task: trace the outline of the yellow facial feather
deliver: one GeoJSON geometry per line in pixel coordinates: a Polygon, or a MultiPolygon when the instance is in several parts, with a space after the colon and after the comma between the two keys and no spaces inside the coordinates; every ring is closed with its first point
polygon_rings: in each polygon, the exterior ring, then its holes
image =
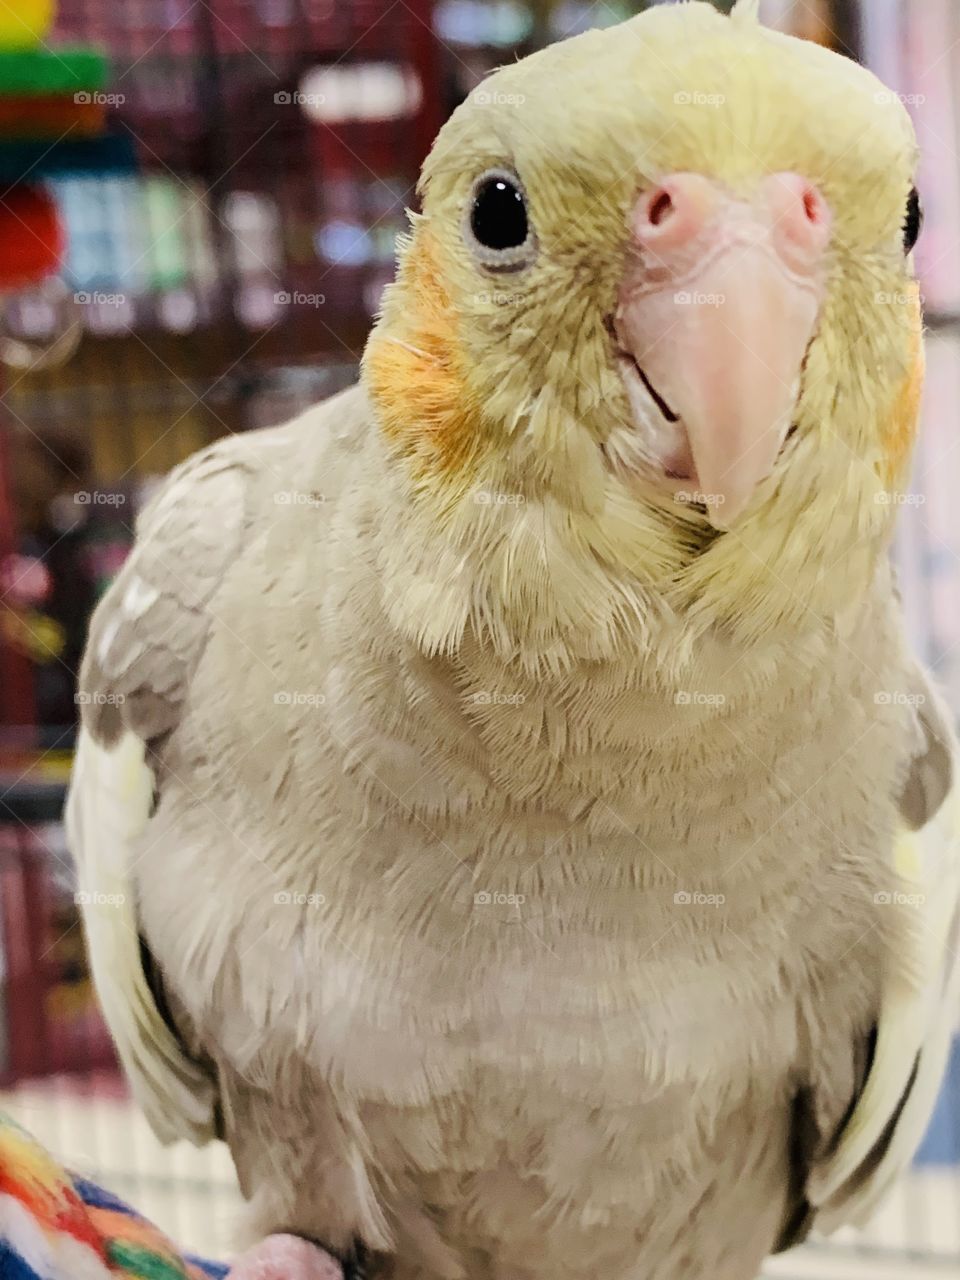
{"type": "Polygon", "coordinates": [[[460,319],[452,300],[436,241],[424,229],[405,257],[400,282],[404,311],[390,331],[375,334],[364,356],[364,375],[379,409],[381,426],[388,439],[418,459],[418,464],[426,473],[457,474],[477,447],[479,432],[467,385],[464,354],[459,337],[460,319]]]}
{"type": "Polygon", "coordinates": [[[910,287],[910,303],[909,370],[902,382],[891,412],[884,426],[882,440],[882,480],[889,490],[904,482],[908,472],[919,425],[926,364],[923,337],[922,307],[918,288],[915,284],[910,287]]]}
{"type": "Polygon", "coordinates": [[[877,501],[878,492],[904,479],[916,430],[923,365],[918,305],[891,304],[915,289],[900,230],[917,160],[914,135],[906,110],[871,74],[838,54],[761,27],[749,0],[728,19],[703,2],[659,6],[618,27],[586,33],[494,73],[445,125],[423,170],[423,208],[365,359],[365,375],[382,427],[409,467],[423,504],[425,533],[445,537],[473,566],[457,590],[469,591],[506,636],[531,633],[519,601],[537,600],[536,644],[572,645],[569,611],[550,620],[558,564],[575,583],[578,608],[623,624],[664,613],[686,619],[697,634],[712,629],[752,642],[828,623],[866,587],[889,540],[895,506],[877,501]],[[716,537],[695,509],[679,508],[643,482],[628,485],[601,464],[603,443],[633,422],[604,321],[613,308],[628,249],[627,214],[643,190],[670,172],[701,172],[746,196],[766,174],[800,171],[818,186],[834,213],[828,294],[805,367],[794,438],[733,533],[716,537]],[[477,261],[464,240],[464,224],[476,180],[491,167],[514,171],[526,191],[538,252],[523,269],[496,273],[477,261]],[[523,508],[479,509],[468,498],[477,483],[523,497],[523,508]],[[504,590],[497,538],[509,547],[511,591],[504,590]],[[824,573],[825,557],[844,570],[824,573]]]}

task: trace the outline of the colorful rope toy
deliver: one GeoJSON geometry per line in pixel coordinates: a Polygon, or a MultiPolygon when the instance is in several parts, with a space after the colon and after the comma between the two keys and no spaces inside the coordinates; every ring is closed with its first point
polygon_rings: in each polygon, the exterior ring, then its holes
{"type": "Polygon", "coordinates": [[[37,1142],[0,1112],[0,1275],[6,1280],[223,1280],[228,1267],[183,1255],[161,1231],[105,1190],[61,1168],[37,1142]]]}

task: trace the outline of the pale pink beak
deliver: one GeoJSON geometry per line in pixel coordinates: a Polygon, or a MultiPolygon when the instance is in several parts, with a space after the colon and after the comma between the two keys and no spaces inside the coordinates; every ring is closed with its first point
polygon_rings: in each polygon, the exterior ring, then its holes
{"type": "Polygon", "coordinates": [[[750,201],[737,199],[714,181],[698,174],[674,174],[642,198],[632,214],[633,250],[621,289],[614,327],[625,361],[628,390],[640,423],[656,413],[663,429],[652,434],[648,453],[675,485],[699,496],[715,526],[727,529],[749,504],[758,484],[773,470],[793,420],[806,352],[815,332],[825,290],[826,260],[832,225],[831,213],[818,189],[800,175],[785,173],[765,178],[750,201]]]}

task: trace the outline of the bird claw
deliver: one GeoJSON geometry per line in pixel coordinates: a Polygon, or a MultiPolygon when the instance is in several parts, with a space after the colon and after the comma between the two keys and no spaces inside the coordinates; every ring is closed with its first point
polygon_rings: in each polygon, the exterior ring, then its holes
{"type": "Polygon", "coordinates": [[[332,1255],[319,1246],[292,1234],[278,1233],[267,1237],[239,1257],[228,1272],[227,1280],[344,1280],[343,1267],[332,1255]]]}

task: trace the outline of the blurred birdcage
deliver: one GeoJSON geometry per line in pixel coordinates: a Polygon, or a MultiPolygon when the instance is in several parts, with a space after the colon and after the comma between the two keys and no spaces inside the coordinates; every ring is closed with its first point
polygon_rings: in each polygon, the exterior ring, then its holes
{"type": "MultiPolygon", "coordinates": [[[[640,4],[450,0],[62,0],[57,37],[104,45],[112,61],[109,95],[111,128],[138,156],[137,172],[65,173],[52,179],[69,227],[69,252],[62,283],[4,303],[2,326],[17,339],[43,346],[78,316],[84,336],[72,361],[30,373],[12,372],[0,402],[0,474],[12,474],[18,528],[0,500],[0,553],[26,558],[2,584],[0,623],[0,1000],[0,1097],[61,1159],[107,1183],[190,1247],[224,1256],[233,1249],[240,1198],[225,1149],[159,1148],[128,1098],[97,1008],[83,956],[75,878],[59,815],[75,722],[75,674],[86,617],[130,546],[135,511],[157,477],[196,448],[221,435],[281,421],[349,382],[392,263],[422,159],[440,122],[489,67],[542,42],[626,16],[640,4]],[[43,565],[57,588],[32,581],[29,562],[43,565]]],[[[949,494],[960,455],[949,448],[960,381],[960,276],[948,238],[960,225],[954,82],[960,59],[933,54],[960,45],[953,0],[764,0],[767,19],[870,59],[905,96],[921,81],[950,105],[952,124],[920,120],[930,152],[927,200],[934,241],[922,262],[936,330],[931,342],[932,400],[918,484],[936,499],[907,511],[900,554],[915,641],[960,700],[960,530],[949,494]]],[[[828,1279],[960,1273],[960,1060],[956,1063],[916,1169],[873,1228],[771,1264],[770,1275],[828,1279]]]]}
{"type": "MultiPolygon", "coordinates": [[[[429,5],[311,0],[223,0],[219,3],[99,3],[63,0],[58,35],[102,43],[110,52],[113,69],[108,97],[114,131],[134,146],[142,170],[136,174],[67,174],[52,181],[69,225],[70,249],[64,277],[87,334],[70,367],[10,387],[5,402],[28,426],[40,418],[46,434],[89,445],[92,478],[105,485],[149,471],[160,472],[208,438],[279,418],[341,384],[350,374],[391,267],[420,162],[441,119],[429,5]]],[[[8,308],[7,322],[17,336],[42,341],[61,321],[56,307],[42,294],[26,296],[8,308]]]]}

